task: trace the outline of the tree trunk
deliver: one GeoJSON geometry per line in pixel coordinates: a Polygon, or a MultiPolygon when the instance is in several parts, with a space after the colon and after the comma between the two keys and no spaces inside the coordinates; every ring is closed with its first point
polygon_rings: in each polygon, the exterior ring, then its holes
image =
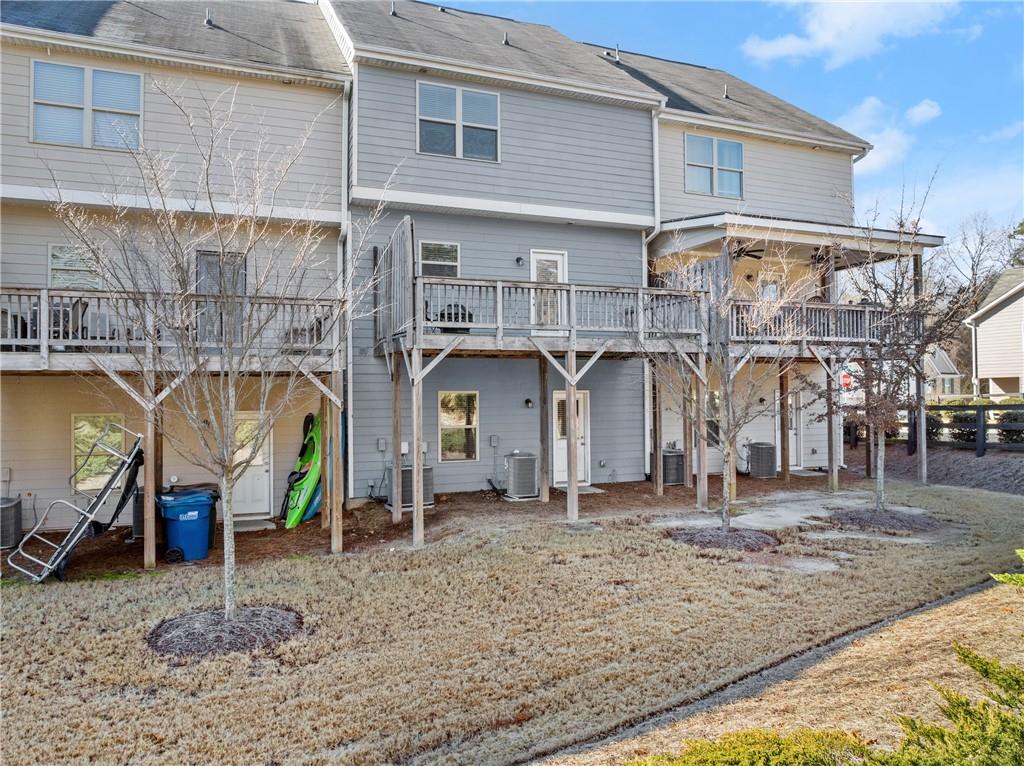
{"type": "Polygon", "coordinates": [[[875,461],[876,461],[875,472],[875,511],[881,511],[885,508],[884,485],[885,455],[885,427],[875,427],[876,440],[875,461]]]}
{"type": "Polygon", "coordinates": [[[730,528],[730,515],[732,495],[732,469],[734,459],[731,444],[723,440],[722,445],[723,462],[722,485],[723,490],[722,494],[721,527],[722,531],[728,531],[730,528]]]}
{"type": "Polygon", "coordinates": [[[225,475],[220,481],[224,531],[224,562],[223,566],[224,578],[224,604],[225,620],[234,620],[236,610],[235,595],[235,554],[232,499],[233,487],[225,475]]]}

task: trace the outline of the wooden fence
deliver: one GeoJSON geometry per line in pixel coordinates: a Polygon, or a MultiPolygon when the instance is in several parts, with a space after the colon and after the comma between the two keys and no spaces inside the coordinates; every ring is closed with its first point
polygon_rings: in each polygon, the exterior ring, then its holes
{"type": "MultiPolygon", "coordinates": [[[[926,405],[926,430],[929,446],[949,447],[961,449],[974,449],[977,456],[985,456],[987,449],[1008,450],[1024,450],[1024,404],[996,404],[942,404],[926,405]]],[[[908,454],[916,452],[917,431],[913,412],[907,426],[907,438],[908,454]]]]}

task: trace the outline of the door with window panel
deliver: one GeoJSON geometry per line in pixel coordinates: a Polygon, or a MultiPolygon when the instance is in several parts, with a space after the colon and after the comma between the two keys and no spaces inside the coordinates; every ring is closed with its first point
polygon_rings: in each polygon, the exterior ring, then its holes
{"type": "Polygon", "coordinates": [[[223,341],[227,332],[236,343],[241,341],[244,317],[241,299],[246,290],[246,270],[244,254],[201,251],[197,253],[197,276],[196,283],[198,320],[196,326],[199,343],[217,344],[223,341]]]}
{"type": "MultiPolygon", "coordinates": [[[[536,332],[543,333],[557,332],[559,327],[564,325],[568,322],[565,290],[547,289],[537,287],[532,290],[531,311],[531,324],[539,328],[536,332]]],[[[564,284],[566,276],[566,253],[562,251],[553,251],[533,250],[531,254],[531,275],[533,283],[548,284],[564,284]]]]}

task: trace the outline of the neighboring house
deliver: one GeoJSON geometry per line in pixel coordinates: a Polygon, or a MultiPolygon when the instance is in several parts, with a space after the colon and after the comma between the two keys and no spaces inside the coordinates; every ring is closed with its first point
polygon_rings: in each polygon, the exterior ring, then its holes
{"type": "Polygon", "coordinates": [[[971,328],[973,369],[972,374],[974,395],[986,394],[994,398],[1024,395],[1024,267],[1008,268],[1001,274],[977,311],[964,321],[971,328]]]}
{"type": "MultiPolygon", "coordinates": [[[[60,268],[60,237],[48,209],[46,161],[59,164],[83,198],[96,191],[98,156],[119,158],[96,148],[46,146],[31,136],[32,61],[114,68],[137,75],[144,97],[137,114],[146,141],[166,140],[160,101],[148,95],[147,78],[176,75],[223,85],[238,77],[247,100],[272,116],[268,123],[283,131],[342,93],[340,113],[317,130],[317,149],[302,172],[338,191],[329,211],[304,211],[337,228],[344,270],[359,280],[377,277],[373,296],[355,308],[344,373],[347,424],[346,493],[350,502],[388,493],[404,463],[431,467],[435,492],[472,491],[506,483],[505,455],[514,451],[540,454],[542,499],[553,485],[567,489],[571,515],[578,485],[641,480],[650,472],[650,455],[671,442],[692,442],[673,402],[662,399],[666,418],[654,418],[646,354],[681,349],[697,360],[703,352],[688,313],[701,305],[701,293],[662,285],[671,264],[681,257],[717,262],[737,279],[774,266],[771,259],[734,258],[735,245],[755,240],[780,247],[795,271],[832,254],[836,269],[861,258],[866,232],[854,224],[852,165],[872,148],[867,142],[721,71],[574,42],[549,27],[416,2],[322,2],[318,4],[264,3],[257,14],[244,2],[62,4],[62,13],[47,3],[4,3],[4,263],[0,277],[4,297],[21,288],[42,289],[60,268]],[[174,8],[174,25],[153,11],[174,8]],[[216,28],[203,26],[208,5],[216,28]]],[[[65,454],[72,413],[86,412],[86,386],[71,376],[41,376],[32,352],[4,352],[4,375],[4,454],[18,454],[12,489],[56,496],[73,458],[65,454]],[[28,414],[33,407],[47,410],[46,424],[28,414]]],[[[839,304],[834,280],[815,285],[807,297],[829,321],[784,350],[804,374],[825,382],[813,343],[869,341],[868,307],[839,304]]],[[[777,414],[752,423],[742,441],[787,441],[792,466],[825,467],[829,427],[816,404],[794,394],[785,428],[777,414]]],[[[278,506],[300,426],[291,420],[274,429],[275,479],[266,514],[278,506]]],[[[899,232],[873,231],[871,241],[887,257],[911,256],[942,241],[924,236],[909,248],[899,232]]],[[[695,448],[691,463],[699,479],[722,468],[714,449],[704,462],[695,448]]],[[[737,329],[732,338],[739,356],[751,345],[737,329]]],[[[774,380],[761,395],[777,402],[780,383],[774,380]]],[[[49,371],[61,369],[60,353],[49,354],[49,371]]]]}
{"type": "Polygon", "coordinates": [[[962,376],[950,356],[942,348],[936,348],[924,357],[925,377],[925,397],[931,400],[960,397],[961,393],[961,382],[962,376]]]}

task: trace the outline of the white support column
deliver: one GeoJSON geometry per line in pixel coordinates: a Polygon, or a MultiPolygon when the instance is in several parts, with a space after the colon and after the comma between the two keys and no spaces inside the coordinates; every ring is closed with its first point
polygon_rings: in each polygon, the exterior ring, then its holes
{"type": "Polygon", "coordinates": [[[707,447],[706,386],[700,376],[706,376],[706,357],[703,351],[698,354],[698,370],[701,375],[694,375],[695,397],[694,416],[696,420],[697,428],[696,450],[697,460],[696,493],[696,506],[698,511],[704,511],[708,509],[708,468],[707,447]]]}
{"type": "Polygon", "coordinates": [[[664,482],[663,467],[664,463],[663,450],[664,445],[662,388],[659,382],[660,375],[657,371],[652,382],[653,423],[653,453],[651,469],[651,477],[655,496],[664,496],[664,482]]]}
{"type": "Polygon", "coordinates": [[[411,444],[413,477],[412,487],[413,499],[413,548],[421,548],[425,541],[424,530],[423,473],[424,461],[422,447],[423,440],[422,411],[422,391],[423,383],[421,374],[422,368],[422,349],[417,347],[412,350],[411,372],[412,376],[412,440],[411,444]]]}
{"type": "Polygon", "coordinates": [[[573,348],[566,352],[566,363],[565,368],[568,375],[565,386],[566,398],[566,443],[567,461],[566,508],[568,521],[573,522],[578,520],[578,443],[576,410],[577,406],[577,388],[575,380],[576,370],[576,352],[573,348]]]}
{"type": "Polygon", "coordinates": [[[829,392],[827,399],[827,439],[828,461],[828,482],[829,490],[834,492],[839,490],[839,470],[838,449],[841,436],[837,428],[837,415],[836,398],[838,394],[835,357],[829,357],[826,373],[826,382],[829,392]]]}

